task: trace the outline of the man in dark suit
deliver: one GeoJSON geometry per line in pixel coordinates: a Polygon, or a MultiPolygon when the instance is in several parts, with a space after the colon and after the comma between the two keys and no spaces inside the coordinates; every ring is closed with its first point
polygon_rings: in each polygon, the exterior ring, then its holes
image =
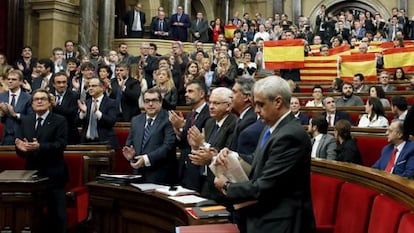
{"type": "Polygon", "coordinates": [[[351,124],[351,125],[355,125],[354,124],[350,116],[347,112],[339,111],[336,110],[336,105],[335,101],[333,97],[327,96],[323,101],[323,107],[325,110],[322,114],[322,116],[326,118],[327,121],[329,126],[333,127],[337,121],[341,120],[342,119],[349,121],[351,124]]]}
{"type": "Polygon", "coordinates": [[[187,114],[185,120],[181,113],[177,113],[173,111],[169,111],[169,119],[173,126],[176,135],[178,139],[177,145],[181,148],[181,156],[179,160],[179,177],[178,175],[179,183],[183,186],[195,190],[201,191],[202,183],[199,166],[192,163],[188,155],[191,151],[191,148],[188,142],[188,131],[192,126],[196,126],[201,131],[205,126],[206,121],[210,118],[209,108],[206,102],[207,90],[205,83],[203,81],[193,80],[187,84],[185,96],[187,105],[191,106],[191,112],[187,114]]]}
{"type": "Polygon", "coordinates": [[[54,64],[52,60],[48,59],[40,59],[38,62],[37,68],[41,74],[40,77],[36,78],[32,80],[31,90],[33,91],[37,89],[42,88],[47,90],[51,93],[54,93],[53,82],[54,64]]]}
{"type": "Polygon", "coordinates": [[[30,94],[26,93],[21,87],[24,79],[22,72],[19,70],[12,70],[7,75],[7,81],[9,90],[0,94],[0,114],[1,122],[4,126],[3,131],[3,135],[1,145],[14,145],[17,131],[22,117],[29,114],[33,113],[31,106],[31,98],[30,94]]]}
{"type": "Polygon", "coordinates": [[[165,12],[163,11],[159,11],[158,13],[158,17],[157,17],[153,20],[152,21],[150,26],[151,34],[151,38],[154,39],[168,39],[170,35],[170,26],[169,22],[165,17],[165,12]]]}
{"type": "Polygon", "coordinates": [[[67,142],[67,124],[65,118],[50,111],[52,104],[52,98],[48,91],[43,89],[39,89],[33,92],[32,101],[32,107],[35,113],[30,115],[24,116],[21,121],[21,126],[15,142],[16,146],[16,153],[26,160],[25,170],[38,170],[38,176],[49,177],[45,200],[48,208],[48,219],[44,223],[42,232],[57,232],[62,233],[66,232],[66,215],[65,194],[64,187],[68,180],[68,172],[64,157],[64,152],[67,142]]]}
{"type": "Polygon", "coordinates": [[[154,70],[158,70],[158,61],[157,57],[149,55],[150,44],[147,42],[145,42],[141,44],[141,46],[140,50],[141,54],[133,59],[132,58],[131,64],[136,63],[142,68],[144,72],[143,74],[147,82],[148,88],[152,88],[155,84],[155,80],[154,82],[153,77],[154,70]]]}
{"type": "Polygon", "coordinates": [[[144,26],[146,22],[145,12],[142,12],[142,4],[137,2],[135,5],[133,10],[127,12],[123,19],[125,24],[127,28],[127,37],[132,38],[143,38],[144,34],[144,26]]]}
{"type": "MultiPolygon", "coordinates": [[[[232,109],[239,117],[236,126],[234,130],[233,137],[229,148],[234,151],[238,151],[238,143],[240,138],[240,134],[245,128],[257,121],[257,116],[252,105],[253,99],[252,101],[253,94],[252,96],[253,86],[256,80],[252,79],[237,79],[235,84],[232,88],[233,96],[232,105],[232,109]]],[[[256,138],[250,138],[252,143],[257,145],[257,140],[253,140],[256,138]]],[[[260,134],[256,136],[258,140],[260,134]]]]}
{"type": "Polygon", "coordinates": [[[206,43],[208,42],[208,21],[203,18],[203,14],[202,12],[198,12],[195,20],[192,21],[190,31],[191,29],[192,38],[192,42],[199,41],[206,43]]]}
{"type": "Polygon", "coordinates": [[[115,100],[112,99],[103,94],[104,90],[104,82],[98,78],[93,78],[89,80],[88,92],[92,98],[88,98],[85,102],[78,100],[79,116],[83,126],[82,128],[81,141],[83,143],[89,143],[106,144],[111,145],[114,150],[118,149],[118,142],[113,127],[116,122],[116,118],[119,113],[115,100]]]}
{"type": "Polygon", "coordinates": [[[177,9],[177,13],[173,14],[170,19],[171,30],[171,35],[173,40],[178,40],[184,42],[188,41],[187,40],[188,34],[188,28],[190,27],[191,23],[190,18],[188,14],[183,13],[183,7],[178,5],[177,9]]]}
{"type": "Polygon", "coordinates": [[[389,127],[387,131],[387,136],[389,144],[382,149],[381,156],[372,167],[404,177],[410,178],[410,179],[414,178],[414,144],[412,141],[408,141],[407,135],[404,135],[404,130],[403,121],[399,120],[393,120],[389,127]]]}
{"type": "Polygon", "coordinates": [[[168,119],[168,112],[162,108],[162,97],[161,92],[157,89],[151,88],[144,93],[144,108],[146,113],[144,113],[134,117],[131,122],[131,129],[126,142],[126,145],[123,149],[123,153],[126,159],[130,161],[131,166],[143,175],[144,182],[163,184],[176,184],[177,166],[175,151],[175,135],[171,124],[168,119]]]}
{"type": "Polygon", "coordinates": [[[78,111],[77,104],[77,94],[74,92],[68,89],[68,77],[66,72],[60,72],[56,73],[53,81],[53,85],[55,90],[54,97],[55,95],[55,103],[53,107],[53,112],[58,114],[64,116],[67,122],[68,126],[68,144],[78,144],[80,140],[79,141],[80,136],[75,122],[78,111]]]}
{"type": "MultiPolygon", "coordinates": [[[[254,155],[254,159],[248,181],[235,183],[231,183],[227,178],[221,175],[215,178],[215,186],[224,193],[230,202],[234,203],[236,208],[240,209],[246,220],[246,231],[240,231],[249,233],[274,232],[288,232],[297,233],[306,232],[310,233],[316,232],[310,192],[310,160],[311,143],[307,133],[291,113],[289,108],[291,93],[288,83],[278,76],[270,76],[256,82],[254,89],[254,95],[255,109],[267,126],[263,132],[254,155]]],[[[220,152],[217,163],[223,166],[227,161],[227,156],[231,151],[225,149],[220,152]]]]}
{"type": "Polygon", "coordinates": [[[37,59],[32,56],[32,48],[29,46],[24,46],[21,51],[21,57],[20,57],[15,61],[14,68],[21,71],[23,75],[25,78],[29,83],[30,84],[32,80],[32,74],[33,70],[37,65],[37,59]]]}
{"type": "Polygon", "coordinates": [[[336,160],[337,156],[335,151],[337,147],[336,139],[330,134],[328,134],[328,123],[325,117],[321,115],[315,115],[310,119],[308,130],[312,137],[312,148],[311,157],[316,158],[321,158],[331,160],[336,160]]]}
{"type": "Polygon", "coordinates": [[[217,191],[214,186],[214,176],[208,168],[207,166],[211,163],[213,156],[217,155],[217,151],[229,146],[232,140],[237,118],[231,113],[232,99],[232,92],[230,89],[223,87],[219,87],[212,90],[209,100],[210,117],[206,122],[203,135],[198,128],[194,126],[189,129],[189,142],[193,150],[189,156],[192,163],[199,166],[202,183],[201,195],[210,199],[217,200],[222,196],[217,191]]]}
{"type": "Polygon", "coordinates": [[[141,93],[141,89],[140,84],[138,80],[130,77],[129,72],[129,68],[127,64],[123,63],[119,63],[116,67],[116,78],[111,80],[111,92],[109,97],[116,100],[117,107],[120,111],[117,121],[130,122],[132,118],[140,113],[140,107],[138,103],[138,100],[141,93]]]}

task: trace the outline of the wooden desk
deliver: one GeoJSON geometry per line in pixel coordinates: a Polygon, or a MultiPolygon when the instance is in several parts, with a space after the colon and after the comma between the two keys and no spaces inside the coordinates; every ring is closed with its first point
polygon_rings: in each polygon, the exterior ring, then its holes
{"type": "Polygon", "coordinates": [[[90,204],[92,208],[92,220],[90,226],[89,232],[110,233],[130,233],[134,232],[157,233],[174,233],[176,226],[203,224],[209,223],[228,222],[227,218],[217,218],[205,220],[196,220],[189,216],[184,209],[185,206],[168,198],[164,195],[155,193],[148,193],[142,192],[137,189],[130,186],[117,186],[109,184],[102,184],[95,182],[87,183],[89,189],[90,199],[90,204]]]}
{"type": "Polygon", "coordinates": [[[27,230],[27,232],[36,233],[41,233],[41,217],[43,213],[43,200],[42,196],[43,192],[46,188],[46,179],[44,180],[29,182],[0,182],[0,231],[9,232],[25,232],[22,230],[27,230]]]}

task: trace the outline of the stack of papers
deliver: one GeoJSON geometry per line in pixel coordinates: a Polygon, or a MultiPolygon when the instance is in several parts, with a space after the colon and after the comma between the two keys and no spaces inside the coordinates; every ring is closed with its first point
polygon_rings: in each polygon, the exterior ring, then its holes
{"type": "Polygon", "coordinates": [[[155,189],[155,191],[161,193],[165,194],[169,196],[180,196],[192,194],[198,194],[196,191],[185,188],[184,188],[181,186],[166,186],[159,188],[155,189]]]}

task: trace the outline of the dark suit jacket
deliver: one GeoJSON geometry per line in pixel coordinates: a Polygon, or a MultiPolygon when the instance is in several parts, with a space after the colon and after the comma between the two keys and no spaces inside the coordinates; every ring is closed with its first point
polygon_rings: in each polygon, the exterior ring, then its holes
{"type": "MultiPolygon", "coordinates": [[[[311,143],[309,138],[302,125],[300,125],[292,114],[288,114],[279,124],[262,147],[258,146],[255,152],[252,170],[249,176],[249,182],[233,183],[228,186],[227,195],[230,200],[235,203],[252,200],[257,202],[257,203],[241,209],[246,217],[247,228],[247,232],[253,233],[272,232],[292,232],[297,233],[308,232],[310,233],[315,232],[315,225],[311,201],[310,186],[310,160],[311,143]]],[[[264,133],[269,128],[265,127],[264,133]]]]}
{"type": "MultiPolygon", "coordinates": [[[[97,128],[99,140],[100,144],[101,143],[107,142],[107,144],[112,146],[113,149],[118,149],[118,143],[113,127],[116,122],[117,115],[119,114],[119,110],[116,105],[115,100],[111,99],[105,95],[100,104],[99,109],[102,113],[102,117],[97,122],[97,128]]],[[[86,136],[90,118],[92,99],[90,98],[86,100],[87,110],[86,117],[83,119],[81,119],[82,125],[81,142],[84,143],[87,141],[86,136]]]]}
{"type": "Polygon", "coordinates": [[[165,19],[163,21],[163,27],[161,31],[160,25],[160,20],[157,18],[152,21],[150,26],[151,34],[151,38],[154,39],[166,39],[170,38],[171,29],[169,21],[165,19]],[[166,32],[169,34],[165,36],[155,34],[156,31],[160,31],[166,32]]]}
{"type": "Polygon", "coordinates": [[[208,41],[208,21],[204,19],[200,20],[199,24],[197,26],[197,19],[196,19],[192,21],[190,30],[192,35],[192,42],[197,41],[195,40],[200,41],[204,43],[207,43],[208,41]],[[200,34],[200,37],[196,37],[193,35],[197,32],[201,33],[200,34]]]}
{"type": "MultiPolygon", "coordinates": [[[[354,125],[354,122],[353,122],[351,117],[350,116],[347,112],[340,111],[336,111],[335,114],[334,120],[334,124],[338,121],[342,119],[349,121],[352,124],[350,125],[354,125]]],[[[323,116],[326,118],[327,114],[326,112],[323,112],[322,115],[323,116]]]]}
{"type": "MultiPolygon", "coordinates": [[[[191,151],[191,148],[188,143],[187,138],[187,133],[191,123],[191,112],[186,117],[186,124],[181,134],[178,144],[181,150],[181,155],[179,161],[179,178],[181,185],[187,188],[199,191],[201,191],[202,181],[201,179],[199,166],[194,165],[189,158],[188,155],[191,151]]],[[[208,105],[205,105],[201,112],[198,115],[195,121],[195,125],[201,132],[205,125],[206,121],[210,118],[210,115],[208,105]]]]}
{"type": "Polygon", "coordinates": [[[139,81],[129,76],[125,83],[125,91],[122,91],[118,83],[117,79],[111,79],[111,85],[112,89],[109,97],[115,99],[119,110],[119,105],[121,106],[122,112],[119,116],[117,120],[120,121],[127,122],[131,121],[132,117],[136,116],[136,115],[140,114],[140,109],[138,101],[139,97],[141,93],[141,89],[139,81]]]}
{"type": "Polygon", "coordinates": [[[254,107],[250,107],[243,117],[244,118],[240,119],[238,117],[237,123],[235,127],[230,147],[231,150],[239,152],[238,149],[238,144],[240,133],[246,128],[250,125],[256,122],[257,116],[254,110],[254,107]]]}
{"type": "MultiPolygon", "coordinates": [[[[123,19],[125,24],[127,27],[127,35],[129,36],[131,34],[133,22],[134,22],[134,17],[135,13],[134,10],[132,10],[127,12],[123,19]]],[[[140,18],[142,31],[144,32],[144,26],[146,22],[145,12],[140,11],[140,18]]]]}
{"type": "MultiPolygon", "coordinates": [[[[150,56],[148,55],[145,61],[145,64],[141,64],[144,72],[144,76],[147,82],[148,88],[150,88],[154,86],[153,81],[153,72],[158,69],[158,58],[154,56],[150,56]]],[[[135,59],[131,59],[131,64],[136,63],[140,64],[141,62],[141,57],[142,55],[138,56],[133,58],[135,59]]]]}
{"type": "Polygon", "coordinates": [[[261,119],[257,119],[254,123],[245,128],[240,134],[238,138],[238,142],[237,151],[238,152],[240,157],[245,161],[250,164],[252,164],[253,160],[253,153],[255,150],[259,141],[259,139],[265,125],[261,119]]]}
{"type": "Polygon", "coordinates": [[[147,154],[152,166],[139,169],[142,172],[145,182],[161,184],[176,184],[177,164],[175,150],[175,134],[168,118],[168,112],[162,109],[158,114],[153,124],[148,138],[146,141],[144,146],[142,146],[144,130],[147,118],[145,113],[135,116],[131,121],[131,129],[126,142],[126,146],[133,145],[137,155],[142,155],[147,154]]]}
{"type": "MultiPolygon", "coordinates": [[[[19,119],[12,117],[8,114],[6,114],[1,117],[1,121],[4,125],[3,131],[3,135],[1,145],[15,145],[16,132],[18,131],[20,122],[21,122],[21,118],[19,119]]],[[[14,109],[15,112],[20,114],[20,117],[34,113],[31,106],[31,96],[27,93],[21,89],[20,95],[16,102],[14,109]]],[[[9,96],[10,91],[0,93],[0,102],[10,103],[9,96]]]]}
{"type": "Polygon", "coordinates": [[[414,137],[414,103],[409,110],[404,121],[404,134],[408,137],[409,135],[413,135],[414,137]]]}
{"type": "MultiPolygon", "coordinates": [[[[38,89],[41,88],[42,80],[43,82],[43,78],[41,75],[40,77],[33,79],[32,82],[31,86],[32,90],[33,91],[38,89]]],[[[53,88],[54,75],[52,75],[49,80],[49,83],[47,88],[50,93],[54,93],[55,91],[54,86],[53,88]]]]}
{"type": "MultiPolygon", "coordinates": [[[[406,143],[401,151],[395,164],[392,173],[400,176],[410,178],[414,178],[414,142],[410,141],[406,141],[406,143]]],[[[394,144],[389,144],[382,149],[381,156],[372,167],[382,170],[386,170],[385,169],[392,154],[394,148],[394,144]]]]}
{"type": "Polygon", "coordinates": [[[27,116],[22,117],[21,126],[18,132],[17,137],[23,140],[25,138],[32,143],[33,138],[37,138],[40,145],[39,150],[36,151],[26,152],[21,151],[16,148],[17,154],[26,159],[26,164],[25,168],[28,170],[38,170],[39,175],[49,177],[49,181],[52,186],[55,187],[63,188],[68,180],[68,172],[64,157],[64,152],[67,142],[67,130],[68,130],[66,121],[64,117],[50,112],[39,130],[37,135],[35,135],[36,116],[34,113],[27,116]]]}
{"type": "Polygon", "coordinates": [[[306,114],[302,112],[300,112],[297,118],[302,125],[309,125],[309,116],[306,114]]]}
{"type": "MultiPolygon", "coordinates": [[[[229,114],[215,135],[212,136],[215,138],[211,138],[213,131],[216,126],[216,120],[213,118],[209,118],[206,122],[204,129],[206,141],[210,143],[210,147],[212,147],[219,151],[225,147],[229,146],[232,140],[235,127],[237,119],[233,114],[229,114]]],[[[221,193],[220,194],[214,185],[214,181],[215,175],[207,168],[207,176],[201,191],[201,195],[210,199],[212,199],[220,202],[225,197],[221,193]]]]}
{"type": "Polygon", "coordinates": [[[328,134],[323,134],[321,139],[318,145],[318,149],[317,147],[316,154],[317,158],[321,158],[331,160],[336,160],[337,158],[336,151],[337,145],[336,140],[332,135],[328,134]]]}
{"type": "Polygon", "coordinates": [[[361,157],[356,141],[357,140],[353,138],[351,139],[345,140],[342,144],[338,144],[337,147],[336,151],[337,155],[337,161],[349,162],[351,163],[362,164],[362,160],[361,157]]]}
{"type": "Polygon", "coordinates": [[[80,141],[80,137],[79,132],[77,128],[76,122],[77,112],[78,114],[77,97],[77,93],[74,92],[68,89],[63,97],[60,105],[58,104],[53,108],[53,112],[58,114],[64,116],[67,122],[68,126],[68,144],[78,144],[80,141]]]}
{"type": "Polygon", "coordinates": [[[172,90],[164,94],[162,105],[163,109],[169,110],[173,110],[176,109],[177,104],[178,100],[178,92],[176,88],[173,88],[172,90]]]}
{"type": "Polygon", "coordinates": [[[173,14],[170,19],[171,31],[171,35],[173,40],[178,40],[184,42],[186,42],[187,41],[188,33],[187,31],[191,24],[190,18],[188,14],[183,13],[181,16],[180,20],[178,20],[178,14],[173,14]],[[184,24],[183,26],[175,26],[174,23],[176,22],[180,22],[184,24]]]}

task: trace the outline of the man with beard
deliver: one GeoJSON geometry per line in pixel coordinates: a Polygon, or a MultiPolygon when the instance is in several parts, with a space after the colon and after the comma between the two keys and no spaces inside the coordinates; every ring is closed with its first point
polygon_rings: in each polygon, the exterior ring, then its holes
{"type": "Polygon", "coordinates": [[[134,58],[128,52],[128,47],[126,43],[120,43],[118,46],[118,51],[119,63],[123,63],[128,65],[128,67],[131,63],[131,59],[134,58]]]}
{"type": "Polygon", "coordinates": [[[364,104],[361,98],[358,96],[353,95],[353,86],[352,84],[348,82],[344,82],[342,85],[341,89],[342,91],[342,96],[336,99],[336,105],[339,106],[363,106],[364,104]]]}
{"type": "Polygon", "coordinates": [[[203,178],[200,173],[199,166],[193,164],[187,155],[191,152],[191,148],[188,142],[187,137],[188,131],[192,126],[196,126],[201,131],[204,127],[207,120],[210,117],[209,108],[206,102],[207,90],[204,82],[197,80],[191,80],[186,87],[185,97],[187,105],[191,106],[191,112],[187,114],[186,120],[183,115],[172,111],[169,112],[169,119],[173,126],[178,141],[178,145],[181,150],[181,156],[179,160],[179,174],[178,178],[181,185],[185,187],[199,191],[201,191],[203,178]]]}

